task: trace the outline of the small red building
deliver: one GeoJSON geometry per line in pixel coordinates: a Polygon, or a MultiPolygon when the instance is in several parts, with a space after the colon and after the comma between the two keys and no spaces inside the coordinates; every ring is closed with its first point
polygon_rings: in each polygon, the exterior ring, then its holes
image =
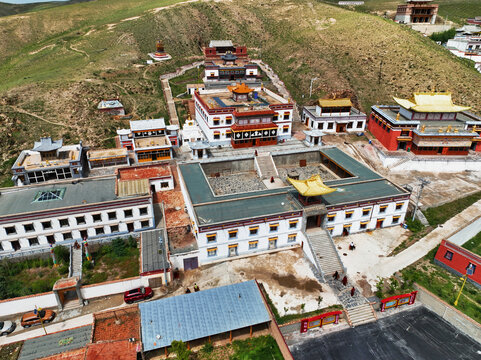
{"type": "Polygon", "coordinates": [[[469,281],[479,288],[481,288],[481,257],[476,254],[445,240],[443,240],[440,245],[434,259],[435,263],[460,276],[466,275],[468,267],[472,266],[473,274],[467,276],[468,280],[469,281]]]}
{"type": "Polygon", "coordinates": [[[468,112],[470,108],[453,104],[451,94],[447,92],[417,92],[409,99],[394,98],[398,105],[382,105],[372,106],[372,111],[368,120],[368,129],[381,143],[388,151],[407,150],[419,155],[467,155],[471,151],[481,152],[481,117],[468,112]]]}

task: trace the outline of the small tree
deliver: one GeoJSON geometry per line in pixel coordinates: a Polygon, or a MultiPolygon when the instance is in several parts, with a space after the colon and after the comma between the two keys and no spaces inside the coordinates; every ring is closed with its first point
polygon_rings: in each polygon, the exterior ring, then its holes
{"type": "Polygon", "coordinates": [[[176,354],[178,360],[189,360],[190,357],[192,353],[187,347],[187,345],[182,341],[178,341],[174,340],[171,344],[172,350],[172,352],[176,354]]]}

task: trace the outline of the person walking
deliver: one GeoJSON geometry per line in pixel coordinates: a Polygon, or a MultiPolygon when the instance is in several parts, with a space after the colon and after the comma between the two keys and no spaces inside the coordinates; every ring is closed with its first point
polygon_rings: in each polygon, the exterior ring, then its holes
{"type": "Polygon", "coordinates": [[[355,250],[355,244],[351,241],[349,245],[349,250],[355,250]]]}
{"type": "Polygon", "coordinates": [[[352,286],[350,293],[352,298],[353,295],[354,297],[355,292],[355,288],[353,287],[352,286]]]}
{"type": "Polygon", "coordinates": [[[191,293],[191,291],[188,287],[185,292],[186,294],[191,293]]]}
{"type": "Polygon", "coordinates": [[[200,287],[195,283],[194,282],[194,287],[193,287],[195,292],[196,292],[200,291],[200,287]]]}
{"type": "Polygon", "coordinates": [[[347,284],[347,276],[344,276],[342,280],[342,283],[345,287],[347,284]]]}
{"type": "Polygon", "coordinates": [[[337,271],[333,274],[333,278],[336,280],[340,279],[339,278],[339,272],[337,271]]]}

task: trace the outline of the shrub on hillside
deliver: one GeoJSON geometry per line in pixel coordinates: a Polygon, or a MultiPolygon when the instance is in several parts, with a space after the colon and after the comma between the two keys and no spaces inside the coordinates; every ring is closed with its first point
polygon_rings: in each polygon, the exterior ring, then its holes
{"type": "Polygon", "coordinates": [[[455,28],[451,28],[451,29],[441,32],[437,32],[430,35],[429,37],[434,41],[444,43],[442,44],[447,43],[448,40],[454,38],[456,32],[455,28]]]}

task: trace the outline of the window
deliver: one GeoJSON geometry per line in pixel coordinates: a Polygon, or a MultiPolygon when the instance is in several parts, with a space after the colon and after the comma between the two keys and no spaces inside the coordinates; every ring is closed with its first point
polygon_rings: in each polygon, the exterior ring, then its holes
{"type": "Polygon", "coordinates": [[[228,245],[228,256],[230,257],[239,255],[238,254],[237,252],[238,248],[238,244],[231,244],[233,245],[228,245]]]}
{"type": "Polygon", "coordinates": [[[271,232],[276,232],[278,229],[279,224],[277,223],[272,223],[274,224],[269,224],[270,233],[271,232]]]}
{"type": "Polygon", "coordinates": [[[357,128],[362,128],[363,124],[363,122],[362,121],[358,121],[357,124],[357,128]]]}
{"type": "Polygon", "coordinates": [[[226,131],[226,135],[225,133],[226,138],[231,138],[231,131],[226,131]]]}
{"type": "Polygon", "coordinates": [[[291,242],[295,242],[297,237],[297,235],[295,234],[289,234],[288,236],[288,240],[289,244],[291,242]]]}
{"type": "Polygon", "coordinates": [[[327,217],[327,221],[329,222],[333,222],[335,219],[336,215],[334,214],[328,214],[327,217]]]}
{"type": "Polygon", "coordinates": [[[25,224],[24,227],[25,232],[32,232],[36,229],[34,229],[34,226],[31,222],[30,224],[25,224]]]}
{"type": "Polygon", "coordinates": [[[285,112],[284,115],[283,119],[285,120],[289,120],[290,116],[289,112],[285,112]]]}
{"type": "Polygon", "coordinates": [[[400,216],[394,216],[392,222],[392,224],[398,224],[400,219],[400,216]]]}
{"type": "Polygon", "coordinates": [[[161,182],[161,188],[168,188],[169,187],[169,183],[167,182],[161,182]]]}
{"type": "Polygon", "coordinates": [[[139,212],[141,216],[143,215],[147,215],[148,213],[148,208],[146,207],[142,207],[144,208],[139,208],[139,212]]]}
{"type": "Polygon", "coordinates": [[[470,262],[466,269],[466,273],[469,275],[470,275],[474,274],[476,269],[476,265],[471,263],[470,262]]]}
{"type": "Polygon", "coordinates": [[[371,208],[370,210],[370,208],[366,208],[362,210],[362,216],[369,216],[371,208]]]}
{"type": "Polygon", "coordinates": [[[214,119],[213,120],[213,125],[216,126],[220,125],[220,119],[216,118],[214,119]]]}
{"type": "Polygon", "coordinates": [[[226,117],[226,124],[229,125],[232,123],[232,117],[226,117]]]}
{"type": "Polygon", "coordinates": [[[141,221],[141,228],[146,228],[150,227],[150,224],[149,220],[143,220],[145,221],[141,221]]]}
{"type": "Polygon", "coordinates": [[[44,230],[49,229],[51,229],[52,228],[51,223],[51,221],[45,221],[47,222],[43,222],[41,223],[44,230]]]}
{"type": "Polygon", "coordinates": [[[367,227],[368,222],[367,221],[365,222],[361,222],[360,225],[360,229],[366,229],[367,227]]]}
{"type": "Polygon", "coordinates": [[[115,220],[117,217],[117,215],[115,211],[113,212],[109,212],[108,215],[108,219],[111,220],[115,220]]]}
{"type": "Polygon", "coordinates": [[[249,241],[249,250],[256,249],[258,248],[258,242],[257,240],[255,241],[249,241]]]}
{"type": "Polygon", "coordinates": [[[269,238],[269,242],[268,249],[273,249],[277,248],[277,240],[278,238],[276,237],[272,237],[274,238],[269,238]]]}
{"type": "Polygon", "coordinates": [[[214,232],[213,234],[209,234],[205,235],[207,236],[207,241],[208,243],[215,242],[216,240],[216,235],[214,232]]]}
{"type": "Polygon", "coordinates": [[[5,227],[5,231],[7,235],[9,235],[16,234],[16,230],[15,226],[11,226],[9,227],[5,227]]]}
{"type": "Polygon", "coordinates": [[[37,237],[33,237],[35,238],[30,238],[28,239],[29,245],[30,246],[34,246],[39,245],[39,242],[37,237]]]}
{"type": "Polygon", "coordinates": [[[228,230],[229,238],[230,239],[235,239],[237,238],[238,230],[230,230],[229,232],[228,230]]]}
{"type": "Polygon", "coordinates": [[[253,227],[250,227],[249,230],[249,234],[252,235],[257,235],[259,227],[257,226],[253,227]]]}
{"type": "Polygon", "coordinates": [[[220,139],[220,133],[214,133],[214,134],[213,138],[217,140],[220,139]]]}
{"type": "Polygon", "coordinates": [[[92,214],[93,222],[100,222],[102,221],[101,214],[94,214],[93,216],[92,214]]]}
{"type": "Polygon", "coordinates": [[[403,206],[403,203],[396,203],[396,207],[395,210],[401,210],[403,206]]]}
{"type": "Polygon", "coordinates": [[[277,121],[279,117],[279,114],[277,113],[276,112],[273,116],[273,121],[277,121]]]}
{"type": "Polygon", "coordinates": [[[328,230],[330,235],[332,235],[334,230],[334,227],[331,227],[326,229],[328,230]]]}
{"type": "Polygon", "coordinates": [[[289,221],[289,229],[292,229],[297,228],[298,220],[291,220],[293,221],[289,221]]]}
{"type": "Polygon", "coordinates": [[[348,219],[352,218],[352,216],[354,212],[355,211],[346,211],[345,214],[345,218],[348,219]]]}
{"type": "Polygon", "coordinates": [[[331,122],[327,124],[327,129],[331,130],[332,128],[333,130],[334,123],[331,122]]]}
{"type": "Polygon", "coordinates": [[[451,261],[453,257],[453,252],[449,251],[446,251],[445,256],[444,254],[444,258],[446,258],[446,259],[451,261]]]}
{"type": "Polygon", "coordinates": [[[283,129],[283,133],[288,133],[289,131],[289,126],[284,126],[283,129]]]}
{"type": "Polygon", "coordinates": [[[217,248],[211,248],[207,249],[208,258],[209,257],[215,257],[217,254],[217,248]]]}
{"type": "Polygon", "coordinates": [[[124,210],[124,217],[127,218],[133,217],[133,214],[132,209],[128,209],[130,210],[124,210]]]}
{"type": "Polygon", "coordinates": [[[95,228],[95,232],[97,236],[98,235],[104,234],[104,228],[102,227],[98,227],[100,228],[95,228]]]}
{"type": "Polygon", "coordinates": [[[114,226],[110,226],[110,231],[111,233],[115,233],[119,232],[119,226],[117,225],[112,225],[114,226]]]}
{"type": "Polygon", "coordinates": [[[385,213],[388,206],[386,205],[381,205],[380,208],[379,213],[385,213]]]}
{"type": "Polygon", "coordinates": [[[83,216],[79,216],[81,217],[76,217],[77,226],[78,225],[84,224],[86,223],[85,221],[85,217],[83,216]]]}
{"type": "Polygon", "coordinates": [[[69,240],[73,239],[72,233],[70,232],[66,232],[68,233],[63,233],[63,238],[64,242],[65,240],[69,240]]]}
{"type": "Polygon", "coordinates": [[[353,127],[353,122],[349,122],[347,125],[347,128],[350,129],[353,127]]]}
{"type": "Polygon", "coordinates": [[[67,227],[69,226],[69,222],[68,218],[64,218],[66,219],[60,219],[59,221],[60,227],[67,227]]]}

